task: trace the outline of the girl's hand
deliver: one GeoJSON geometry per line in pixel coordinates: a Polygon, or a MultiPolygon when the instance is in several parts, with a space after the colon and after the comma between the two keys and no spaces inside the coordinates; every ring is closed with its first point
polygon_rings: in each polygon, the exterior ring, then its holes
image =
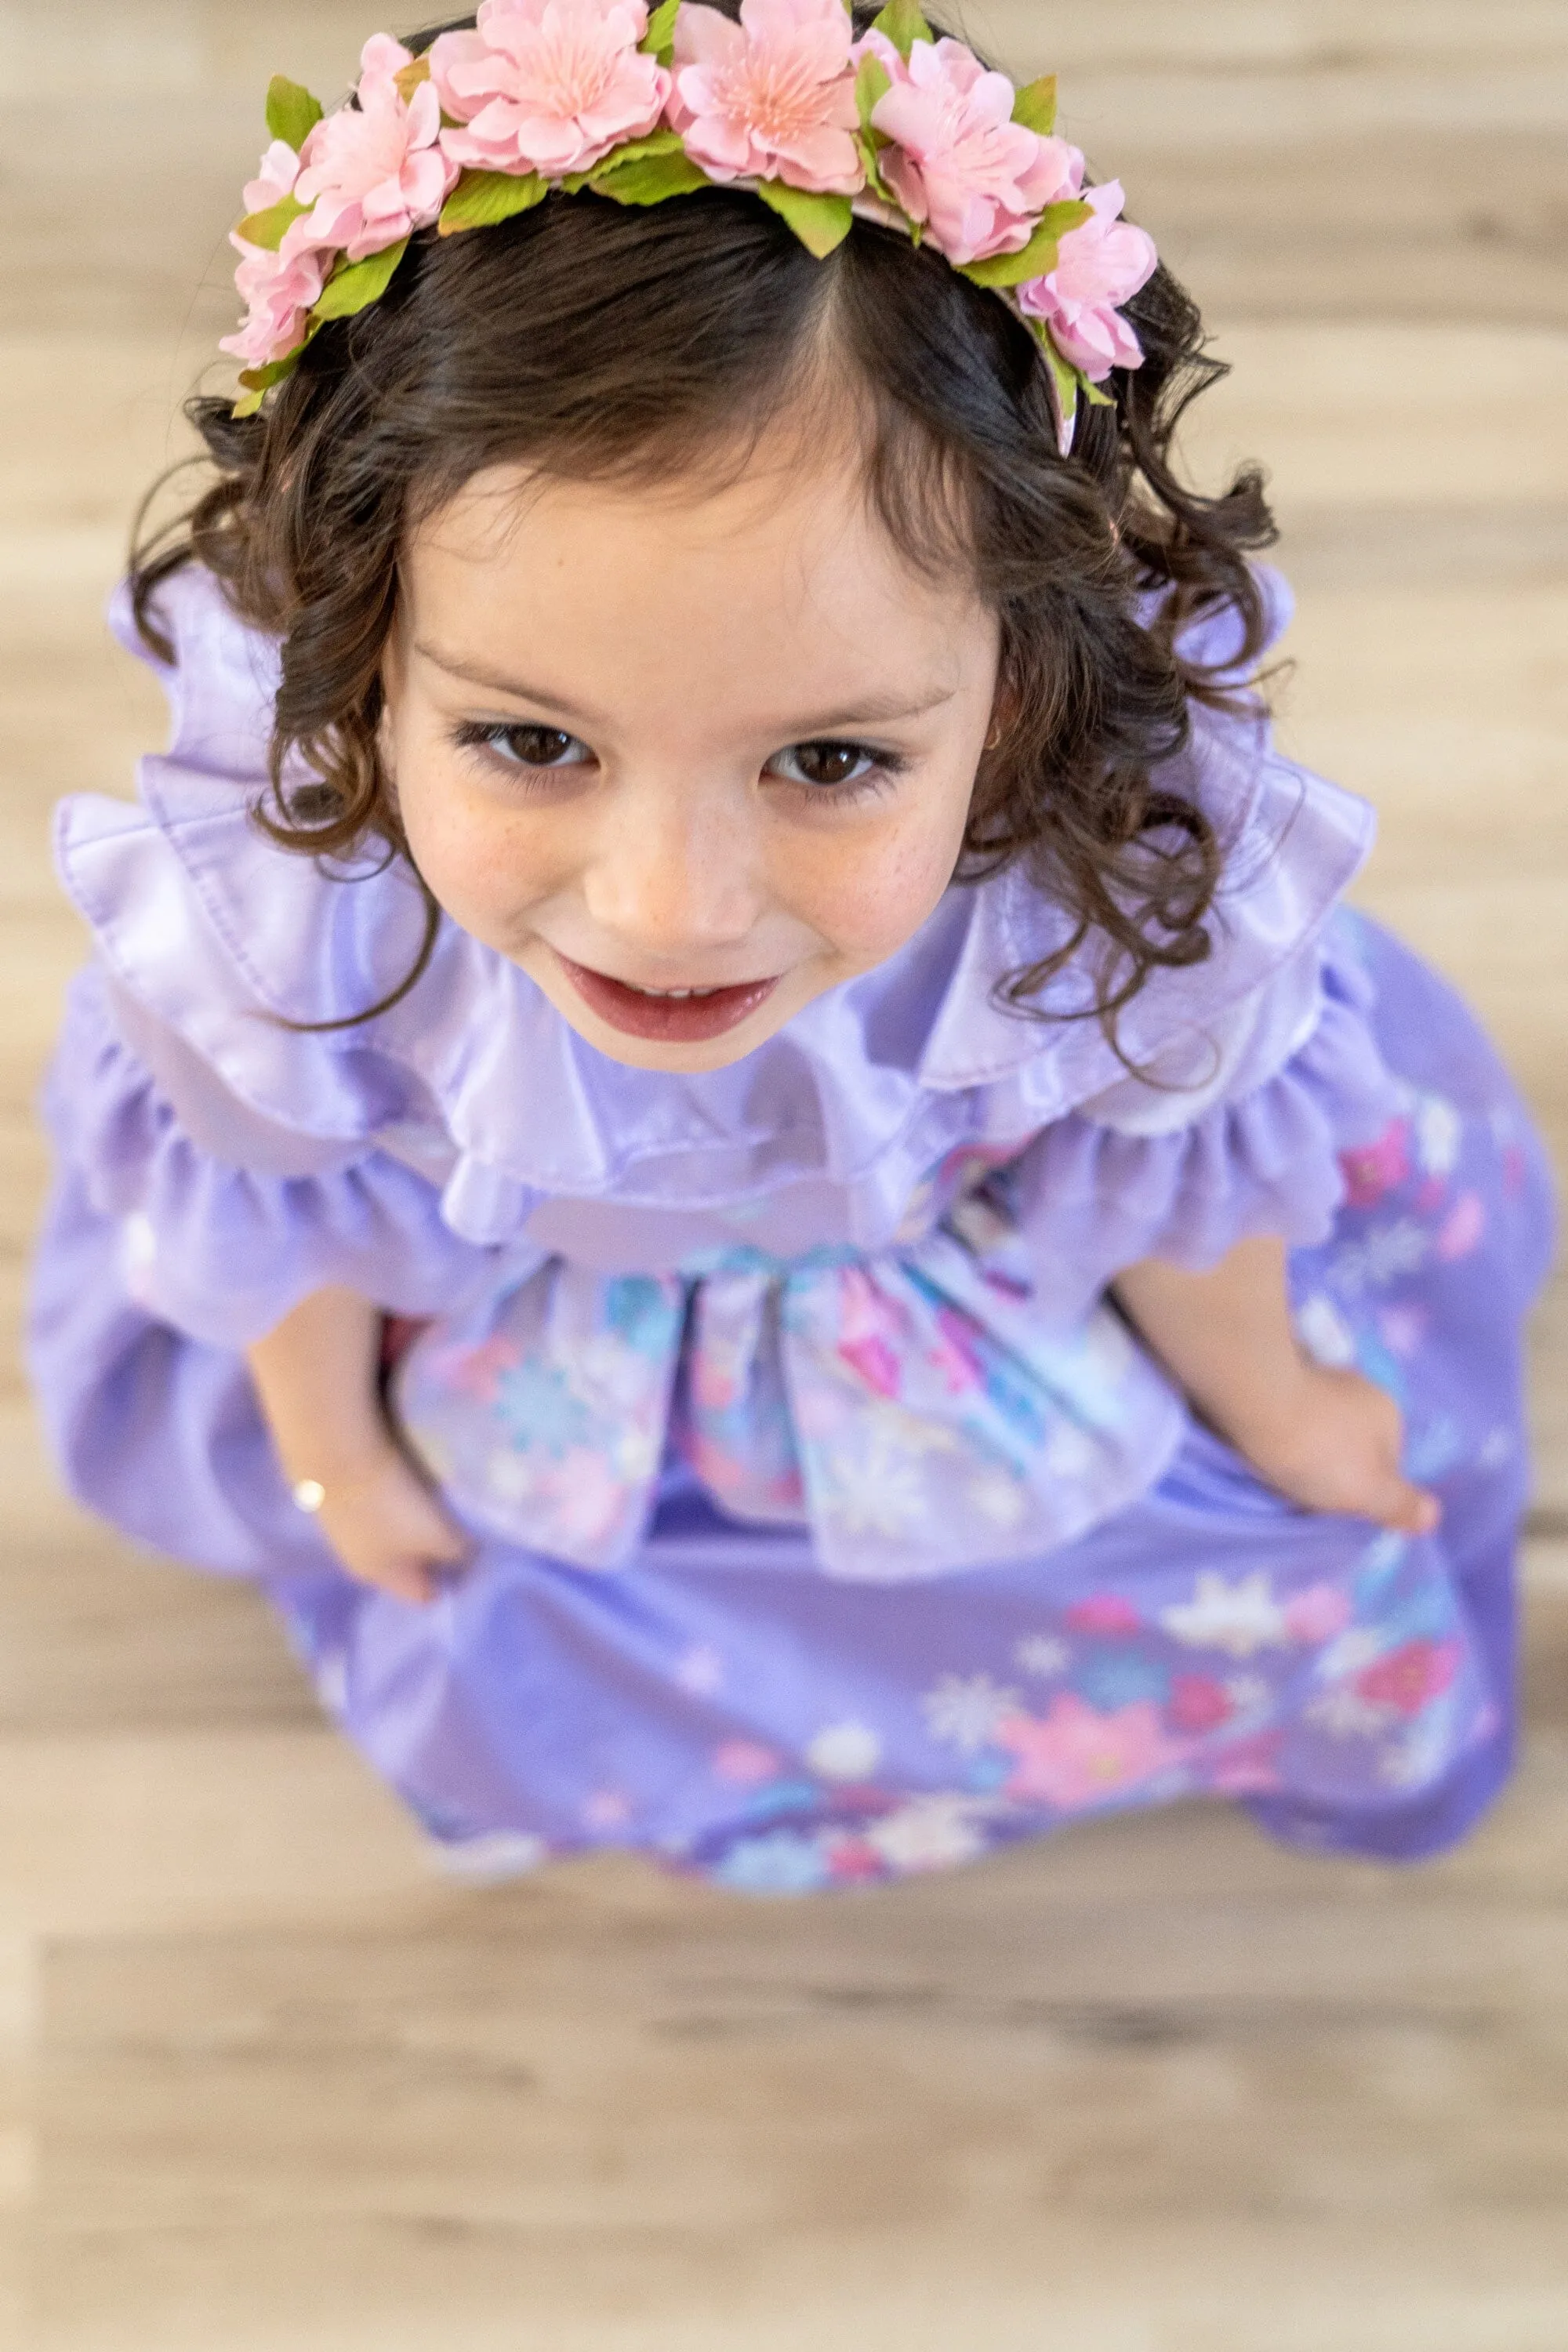
{"type": "MultiPolygon", "coordinates": [[[[410,1603],[426,1604],[436,1597],[443,1572],[462,1567],[468,1557],[468,1545],[405,1456],[390,1440],[362,1464],[333,1479],[321,1478],[320,1503],[311,1515],[348,1574],[410,1603]]],[[[306,1481],[300,1490],[314,1498],[314,1482],[306,1481]]]]}
{"type": "Polygon", "coordinates": [[[1442,1517],[1436,1497],[1411,1484],[1399,1470],[1404,1417],[1387,1392],[1354,1371],[1323,1367],[1302,1358],[1297,1376],[1284,1391],[1253,1404],[1232,1401],[1221,1432],[1276,1490],[1309,1510],[1364,1517],[1404,1534],[1432,1533],[1442,1517]]]}

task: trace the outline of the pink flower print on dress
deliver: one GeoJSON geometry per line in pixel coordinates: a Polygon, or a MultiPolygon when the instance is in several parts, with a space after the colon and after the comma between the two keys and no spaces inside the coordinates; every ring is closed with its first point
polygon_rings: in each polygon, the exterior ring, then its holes
{"type": "Polygon", "coordinates": [[[1093,382],[1102,382],[1115,367],[1132,369],[1142,365],[1143,354],[1135,332],[1121,314],[1121,306],[1148,281],[1157,265],[1156,247],[1144,231],[1121,219],[1125,195],[1119,181],[1081,191],[1094,215],[1061,236],[1056,269],[1017,288],[1017,300],[1026,314],[1044,320],[1059,352],[1093,382]]]}
{"type": "Polygon", "coordinates": [[[1173,1728],[1189,1735],[1205,1735],[1225,1725],[1235,1712],[1234,1702],[1223,1685],[1205,1675],[1185,1675],[1175,1677],[1167,1706],[1167,1717],[1173,1728]]]}
{"type": "Polygon", "coordinates": [[[1306,1645],[1317,1645],[1332,1639],[1349,1625],[1353,1613],[1349,1597],[1339,1586],[1325,1582],[1310,1586],[1285,1602],[1283,1612],[1285,1630],[1292,1641],[1306,1645]]]}
{"type": "Polygon", "coordinates": [[[1477,1248],[1484,1236],[1487,1220],[1486,1211],[1480,1197],[1472,1191],[1460,1196],[1438,1234],[1436,1245],[1438,1258],[1445,1262],[1453,1262],[1469,1255],[1477,1248]]]}
{"type": "Polygon", "coordinates": [[[712,1769],[719,1778],[742,1787],[759,1787],[777,1777],[782,1768],[780,1759],[773,1750],[758,1743],[742,1738],[722,1742],[712,1753],[712,1769]]]}
{"type": "Polygon", "coordinates": [[[858,55],[874,55],[894,82],[872,110],[872,125],[895,143],[880,155],[881,173],[911,218],[926,225],[932,242],[956,266],[1025,248],[1040,213],[1053,202],[1078,197],[1084,161],[1078,150],[1013,121],[1016,89],[1005,75],[986,71],[966,46],[954,40],[915,41],[907,64],[887,37],[872,31],[860,44],[858,55]]]}
{"type": "Polygon", "coordinates": [[[746,177],[777,179],[808,192],[855,194],[864,186],[865,173],[856,135],[858,126],[850,19],[840,0],[743,0],[738,26],[711,7],[690,4],[681,9],[675,34],[676,87],[669,118],[680,129],[687,152],[716,182],[746,177]]]}
{"type": "Polygon", "coordinates": [[[443,34],[430,50],[433,82],[443,108],[461,127],[444,132],[444,151],[456,164],[520,175],[533,172],[556,179],[588,170],[618,144],[655,131],[672,90],[670,75],[637,47],[648,29],[645,0],[482,0],[476,30],[443,34]]]}
{"type": "Polygon", "coordinates": [[[1236,1796],[1264,1793],[1279,1788],[1279,1757],[1284,1736],[1276,1729],[1239,1739],[1222,1748],[1207,1776],[1207,1786],[1216,1793],[1236,1796]]]}
{"type": "Polygon", "coordinates": [[[1143,1699],[1102,1715],[1071,1692],[1058,1695],[1044,1720],[1021,1714],[1005,1718],[996,1730],[997,1744],[1014,1756],[1016,1764],[1002,1792],[1011,1799],[1042,1801],[1064,1812],[1088,1808],[1136,1783],[1151,1779],[1182,1760],[1183,1749],[1167,1738],[1156,1706],[1143,1699]]]}
{"type": "Polygon", "coordinates": [[[901,1383],[900,1361],[892,1342],[903,1337],[900,1319],[860,1267],[847,1267],[840,1279],[840,1299],[843,1320],[837,1351],[878,1395],[889,1399],[898,1398],[901,1383]]]}
{"type": "Polygon", "coordinates": [[[1409,1641],[1372,1664],[1354,1678],[1356,1695],[1373,1705],[1390,1707],[1407,1717],[1416,1715],[1431,1700],[1448,1689],[1458,1674],[1461,1654],[1458,1643],[1449,1640],[1439,1643],[1425,1638],[1409,1641]]]}
{"type": "Polygon", "coordinates": [[[1405,1118],[1395,1119],[1373,1143],[1341,1155],[1340,1163],[1346,1185],[1346,1205],[1355,1209],[1371,1208],[1390,1191],[1407,1181],[1411,1171],[1409,1124],[1405,1118]]]}
{"type": "Polygon", "coordinates": [[[419,84],[406,100],[395,76],[415,63],[412,54],[385,36],[377,36],[364,47],[357,107],[344,107],[323,118],[309,134],[300,155],[303,167],[293,194],[310,212],[290,227],[284,240],[285,252],[323,247],[344,250],[352,263],[384,250],[437,218],[459,169],[441,150],[439,99],[428,80],[419,84]]]}
{"type": "Polygon", "coordinates": [[[1063,1621],[1067,1630],[1113,1638],[1130,1635],[1138,1632],[1142,1622],[1140,1613],[1132,1603],[1121,1596],[1111,1593],[1091,1595],[1068,1608],[1063,1621]]]}

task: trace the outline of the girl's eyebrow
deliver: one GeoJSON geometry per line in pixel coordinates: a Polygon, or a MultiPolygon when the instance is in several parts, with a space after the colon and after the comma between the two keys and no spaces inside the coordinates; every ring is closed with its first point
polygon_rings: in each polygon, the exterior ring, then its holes
{"type": "Polygon", "coordinates": [[[522,680],[510,679],[486,669],[454,660],[427,644],[416,643],[414,653],[447,675],[464,682],[516,699],[526,700],[572,717],[585,719],[591,716],[563,696],[543,692],[522,680]]]}
{"type": "MultiPolygon", "coordinates": [[[[921,717],[953,699],[957,688],[946,688],[911,704],[898,697],[871,696],[849,709],[798,723],[794,740],[805,740],[865,725],[881,725],[921,717]]],[[[493,671],[449,658],[427,644],[416,644],[415,653],[447,675],[471,685],[586,721],[594,716],[564,697],[538,689],[524,680],[506,677],[493,671]]]]}

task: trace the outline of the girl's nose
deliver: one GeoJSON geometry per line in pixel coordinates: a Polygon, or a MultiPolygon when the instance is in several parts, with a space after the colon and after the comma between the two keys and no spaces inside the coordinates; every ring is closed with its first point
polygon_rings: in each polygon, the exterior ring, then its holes
{"type": "Polygon", "coordinates": [[[711,814],[633,810],[624,803],[608,816],[604,835],[583,879],[584,897],[590,918],[601,931],[634,954],[663,963],[736,946],[752,933],[762,911],[750,845],[736,826],[711,814]]]}

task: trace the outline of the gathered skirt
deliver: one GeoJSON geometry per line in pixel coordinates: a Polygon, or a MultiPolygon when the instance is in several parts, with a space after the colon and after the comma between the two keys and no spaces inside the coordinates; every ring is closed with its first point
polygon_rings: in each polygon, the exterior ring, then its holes
{"type": "Polygon", "coordinates": [[[731,1519],[672,1458],[647,1538],[631,1568],[598,1574],[488,1538],[434,1605],[417,1610],[347,1579],[283,1486],[241,1357],[195,1340],[149,1315],[127,1291],[120,1223],[92,1208],[85,1170],[63,1166],[51,1198],[35,1280],[32,1361],[47,1423],[73,1492],[139,1540],[216,1572],[252,1576],[270,1594],[329,1711],[464,1871],[494,1875],[598,1845],[629,1846],[727,1886],[770,1894],[861,1885],[963,1862],[1076,1817],[1196,1795],[1243,1802],[1270,1834],[1305,1847],[1415,1860],[1462,1837],[1508,1777],[1515,1727],[1514,1552],[1530,1480],[1521,1391],[1521,1326],[1551,1253],[1551,1184],[1526,1113],[1490,1047],[1455,995],[1404,948],[1366,926],[1376,1040],[1410,1107],[1377,1143],[1345,1161],[1346,1197],[1324,1244],[1291,1253],[1292,1293],[1303,1341],[1325,1361],[1355,1365],[1394,1392],[1406,1416],[1405,1468],[1443,1500],[1441,1528],[1419,1540],[1290,1507],[1196,1423],[1165,1476],[1136,1503],[1041,1558],[889,1585],[826,1575],[805,1534],[731,1519]]]}

